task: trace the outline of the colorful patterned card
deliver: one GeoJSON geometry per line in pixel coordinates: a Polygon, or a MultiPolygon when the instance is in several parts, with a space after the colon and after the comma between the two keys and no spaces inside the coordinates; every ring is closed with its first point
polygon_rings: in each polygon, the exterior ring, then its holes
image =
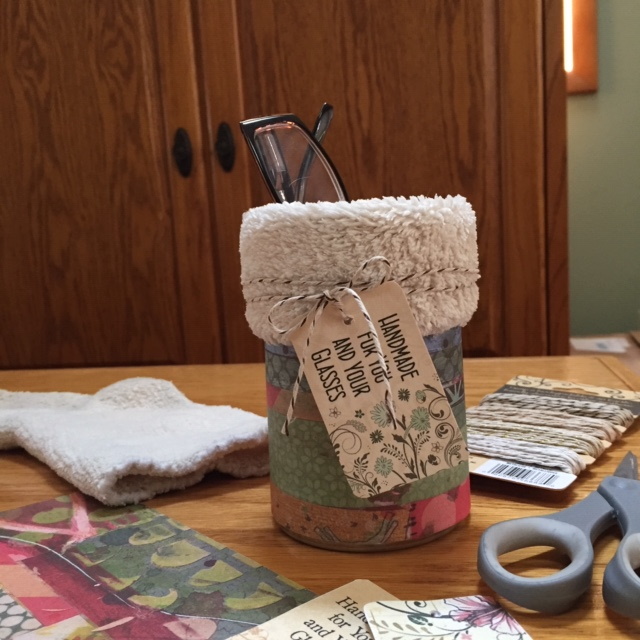
{"type": "Polygon", "coordinates": [[[155,511],[142,506],[107,508],[79,494],[73,494],[0,514],[0,639],[97,640],[223,640],[271,619],[313,598],[313,593],[217,542],[155,511]]]}
{"type": "Polygon", "coordinates": [[[374,640],[413,640],[426,639],[449,640],[531,640],[530,636],[512,616],[491,598],[478,595],[431,601],[379,601],[366,604],[364,609],[374,640]]]}

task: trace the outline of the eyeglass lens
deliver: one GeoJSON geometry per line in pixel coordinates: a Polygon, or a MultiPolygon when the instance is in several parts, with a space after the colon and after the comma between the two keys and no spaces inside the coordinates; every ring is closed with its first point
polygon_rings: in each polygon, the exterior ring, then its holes
{"type": "Polygon", "coordinates": [[[267,167],[268,178],[281,200],[289,202],[294,201],[304,202],[335,201],[347,199],[332,168],[320,151],[315,141],[296,125],[290,122],[280,122],[255,129],[254,135],[255,145],[262,158],[263,166],[267,167]]]}

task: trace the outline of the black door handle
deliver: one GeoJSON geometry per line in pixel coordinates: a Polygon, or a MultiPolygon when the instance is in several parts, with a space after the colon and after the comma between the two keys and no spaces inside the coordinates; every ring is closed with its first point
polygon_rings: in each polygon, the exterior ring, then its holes
{"type": "Polygon", "coordinates": [[[193,161],[193,150],[188,132],[183,128],[178,128],[175,133],[172,150],[172,154],[176,165],[181,176],[185,177],[189,177],[192,169],[193,161]]]}
{"type": "Polygon", "coordinates": [[[215,144],[215,151],[219,162],[222,168],[226,172],[230,172],[233,168],[235,160],[235,144],[231,128],[226,122],[221,122],[218,127],[215,144]]]}

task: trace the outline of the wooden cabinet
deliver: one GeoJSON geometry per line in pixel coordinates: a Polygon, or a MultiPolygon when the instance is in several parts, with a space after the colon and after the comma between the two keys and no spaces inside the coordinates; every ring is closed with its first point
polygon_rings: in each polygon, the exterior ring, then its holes
{"type": "Polygon", "coordinates": [[[25,367],[174,362],[216,362],[222,357],[206,177],[202,157],[202,141],[190,7],[186,1],[158,2],[119,0],[10,0],[0,3],[0,149],[0,300],[0,367],[25,367]],[[188,129],[196,154],[192,175],[185,180],[175,171],[170,153],[174,132],[180,126],[188,129]]]}
{"type": "MultiPolygon", "coordinates": [[[[562,61],[562,2],[558,0],[359,0],[353,3],[340,0],[237,0],[228,16],[221,15],[219,3],[199,1],[200,29],[210,33],[223,20],[238,26],[222,40],[203,38],[203,79],[210,96],[208,112],[214,122],[292,111],[311,124],[323,100],[335,105],[335,116],[324,144],[341,173],[351,198],[397,195],[464,194],[473,205],[478,217],[481,272],[479,310],[465,331],[466,353],[478,355],[537,355],[566,352],[568,348],[565,91],[562,61]],[[222,56],[235,68],[234,83],[216,72],[216,62],[222,56]],[[217,105],[215,96],[226,96],[217,105]]],[[[216,171],[216,188],[229,189],[216,204],[217,223],[224,226],[227,242],[236,237],[241,211],[251,203],[265,203],[269,197],[252,165],[247,178],[243,177],[244,158],[233,178],[216,171]],[[250,181],[251,197],[243,186],[250,181]]],[[[232,260],[222,286],[228,325],[243,305],[237,285],[239,265],[232,260]]],[[[240,324],[226,338],[231,358],[248,361],[259,351],[240,324]]]]}
{"type": "Polygon", "coordinates": [[[562,0],[358,0],[102,0],[5,0],[0,6],[0,53],[4,66],[0,80],[0,142],[4,151],[0,164],[0,367],[16,367],[175,362],[251,361],[262,358],[262,347],[247,328],[239,279],[238,233],[243,210],[270,200],[236,127],[242,118],[292,111],[311,124],[323,100],[335,105],[335,117],[325,143],[353,198],[396,195],[461,193],[470,200],[478,215],[481,268],[481,304],[464,337],[468,354],[525,355],[567,352],[568,344],[564,71],[562,67],[562,0]],[[195,155],[190,177],[179,176],[170,153],[176,128],[188,130],[195,155]],[[226,172],[215,159],[216,131],[224,121],[236,132],[234,169],[226,172]]]}

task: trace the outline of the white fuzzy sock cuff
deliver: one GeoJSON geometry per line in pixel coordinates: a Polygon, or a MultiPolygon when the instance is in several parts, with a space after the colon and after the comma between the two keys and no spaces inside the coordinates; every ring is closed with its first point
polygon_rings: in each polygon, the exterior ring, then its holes
{"type": "Polygon", "coordinates": [[[199,482],[207,472],[216,470],[239,477],[268,474],[267,419],[231,406],[209,406],[190,401],[169,381],[150,378],[130,378],[105,387],[96,394],[13,392],[0,390],[0,450],[21,447],[49,466],[59,475],[87,494],[109,505],[120,505],[145,500],[169,490],[184,488],[199,482]]]}
{"type": "MultiPolygon", "coordinates": [[[[291,296],[317,294],[342,282],[350,280],[363,262],[375,256],[384,256],[392,264],[392,277],[401,283],[423,335],[437,334],[456,326],[465,326],[478,306],[478,257],[475,212],[463,196],[434,197],[419,196],[408,198],[391,197],[345,202],[296,203],[270,204],[249,210],[244,214],[240,237],[243,293],[247,304],[246,317],[254,334],[270,344],[291,344],[286,335],[280,335],[270,325],[268,315],[274,304],[291,296]]],[[[312,308],[308,301],[284,305],[278,312],[278,325],[289,326],[312,308]]]]}

